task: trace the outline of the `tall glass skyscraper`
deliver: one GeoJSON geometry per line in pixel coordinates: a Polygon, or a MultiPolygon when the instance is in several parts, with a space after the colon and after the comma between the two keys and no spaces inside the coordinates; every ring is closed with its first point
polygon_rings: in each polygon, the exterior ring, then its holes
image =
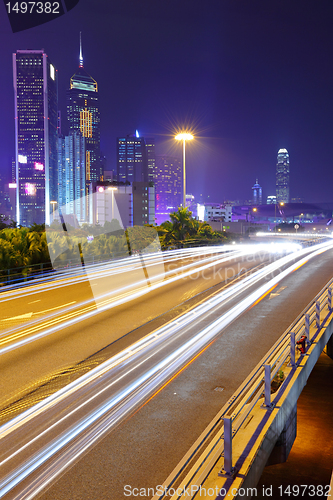
{"type": "Polygon", "coordinates": [[[149,138],[139,137],[138,133],[132,135],[128,135],[117,139],[117,180],[121,182],[154,182],[155,158],[155,142],[153,138],[149,138]]]}
{"type": "Polygon", "coordinates": [[[280,202],[289,203],[289,155],[287,149],[280,149],[277,156],[276,173],[276,202],[278,203],[280,202]]]}
{"type": "Polygon", "coordinates": [[[67,93],[67,114],[70,132],[80,132],[85,139],[86,155],[86,181],[99,181],[103,175],[100,158],[100,120],[99,103],[98,86],[96,81],[84,70],[83,63],[82,48],[80,42],[80,55],[79,68],[70,80],[70,87],[67,93]]]}
{"type": "Polygon", "coordinates": [[[85,139],[80,132],[70,132],[68,136],[59,136],[58,141],[58,182],[59,186],[58,193],[58,209],[63,214],[74,214],[78,222],[87,222],[88,218],[88,212],[86,190],[85,155],[86,154],[85,139]]]}
{"type": "Polygon", "coordinates": [[[58,106],[57,79],[57,71],[46,54],[43,50],[19,50],[13,54],[13,71],[15,118],[15,161],[17,188],[16,209],[17,223],[28,226],[34,223],[44,223],[49,224],[51,207],[50,202],[57,199],[57,110],[58,106]]]}

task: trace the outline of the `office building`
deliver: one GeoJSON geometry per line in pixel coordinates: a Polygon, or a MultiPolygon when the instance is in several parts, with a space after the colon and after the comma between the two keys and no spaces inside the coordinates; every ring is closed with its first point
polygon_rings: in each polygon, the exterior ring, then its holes
{"type": "Polygon", "coordinates": [[[118,182],[154,182],[155,160],[155,142],[153,138],[148,138],[140,137],[138,132],[135,134],[117,138],[117,178],[118,182]]]}
{"type": "Polygon", "coordinates": [[[252,188],[253,195],[252,197],[252,201],[254,205],[261,205],[262,203],[262,187],[259,185],[258,180],[257,178],[256,181],[256,182],[252,188]]]}
{"type": "Polygon", "coordinates": [[[58,105],[57,84],[57,70],[43,50],[19,50],[13,54],[13,71],[15,118],[15,176],[17,184],[16,209],[17,222],[25,227],[35,223],[50,223],[50,202],[57,199],[57,109],[58,105]]]}
{"type": "Polygon", "coordinates": [[[156,165],[154,177],[155,193],[155,197],[156,201],[155,206],[155,211],[156,221],[158,225],[167,220],[168,220],[170,213],[176,211],[182,202],[182,164],[180,159],[168,156],[156,156],[156,165]]]}
{"type": "Polygon", "coordinates": [[[231,222],[232,218],[232,206],[228,204],[218,204],[215,203],[211,204],[204,204],[204,222],[231,222]]]}
{"type": "Polygon", "coordinates": [[[277,203],[283,202],[284,203],[289,203],[289,155],[287,149],[280,149],[277,156],[276,173],[276,199],[277,203]]]}
{"type": "Polygon", "coordinates": [[[59,210],[62,215],[68,214],[75,214],[77,222],[84,222],[88,221],[88,210],[86,192],[86,150],[85,139],[79,131],[71,131],[68,136],[58,138],[58,183],[59,187],[58,194],[58,204],[59,210]]]}
{"type": "Polygon", "coordinates": [[[155,188],[152,182],[132,182],[133,192],[133,225],[155,224],[155,188]]]}
{"type": "Polygon", "coordinates": [[[91,223],[103,226],[106,222],[110,222],[115,219],[119,221],[120,227],[124,228],[135,225],[154,224],[155,216],[155,191],[153,186],[148,183],[140,182],[129,183],[117,182],[100,181],[90,183],[89,191],[92,201],[91,205],[92,215],[91,223]]]}
{"type": "Polygon", "coordinates": [[[80,52],[79,67],[75,74],[70,78],[70,87],[67,92],[67,115],[70,132],[80,132],[85,139],[86,157],[85,161],[86,169],[86,177],[87,181],[99,181],[103,176],[100,154],[100,123],[99,100],[98,87],[97,83],[85,70],[83,66],[82,46],[80,37],[80,52]]]}

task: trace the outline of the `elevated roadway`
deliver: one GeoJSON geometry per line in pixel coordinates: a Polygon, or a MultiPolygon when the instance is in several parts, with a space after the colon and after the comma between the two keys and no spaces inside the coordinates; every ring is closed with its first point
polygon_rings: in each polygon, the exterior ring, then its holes
{"type": "MultiPolygon", "coordinates": [[[[267,294],[262,294],[255,305],[223,330],[222,335],[217,336],[211,345],[198,356],[160,391],[117,429],[106,437],[87,455],[82,459],[45,494],[44,498],[124,498],[124,486],[143,488],[154,488],[163,481],[208,423],[223,405],[282,332],[333,274],[331,249],[317,256],[283,279],[267,294]],[[83,477],[90,478],[82,482],[83,477]]],[[[220,316],[226,313],[225,304],[215,313],[220,316]]],[[[243,299],[250,293],[249,289],[244,291],[243,299]]],[[[7,498],[15,498],[11,492],[7,498]]]]}

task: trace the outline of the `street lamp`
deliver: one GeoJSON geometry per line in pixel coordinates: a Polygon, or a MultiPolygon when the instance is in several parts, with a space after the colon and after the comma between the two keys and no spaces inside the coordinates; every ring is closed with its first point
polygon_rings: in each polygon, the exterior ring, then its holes
{"type": "Polygon", "coordinates": [[[183,141],[183,208],[186,208],[186,180],[185,159],[185,144],[187,140],[191,140],[194,138],[192,134],[186,133],[181,133],[175,136],[175,140],[179,140],[183,141]]]}
{"type": "Polygon", "coordinates": [[[277,203],[276,201],[275,206],[275,234],[276,232],[276,206],[279,205],[279,207],[282,206],[284,206],[284,202],[281,202],[277,203]]]}

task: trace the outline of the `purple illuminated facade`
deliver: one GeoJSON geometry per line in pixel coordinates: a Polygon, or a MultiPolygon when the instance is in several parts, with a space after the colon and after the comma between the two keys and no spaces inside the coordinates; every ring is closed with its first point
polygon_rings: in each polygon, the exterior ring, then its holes
{"type": "Polygon", "coordinates": [[[156,163],[154,179],[155,187],[155,196],[156,202],[155,211],[156,223],[159,225],[168,219],[170,213],[176,211],[181,204],[182,190],[182,161],[178,158],[167,156],[156,156],[156,163]]]}

